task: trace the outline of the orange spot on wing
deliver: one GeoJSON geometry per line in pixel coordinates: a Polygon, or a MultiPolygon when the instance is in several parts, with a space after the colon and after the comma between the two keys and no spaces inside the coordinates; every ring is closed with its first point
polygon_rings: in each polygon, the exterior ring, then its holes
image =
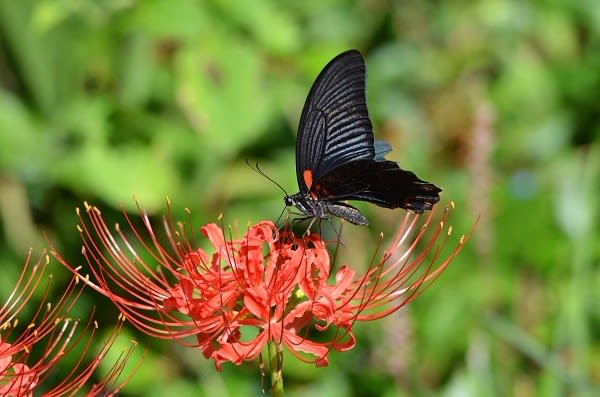
{"type": "Polygon", "coordinates": [[[305,169],[303,173],[303,176],[304,182],[307,188],[310,190],[312,186],[313,180],[312,170],[310,169],[305,169]]]}

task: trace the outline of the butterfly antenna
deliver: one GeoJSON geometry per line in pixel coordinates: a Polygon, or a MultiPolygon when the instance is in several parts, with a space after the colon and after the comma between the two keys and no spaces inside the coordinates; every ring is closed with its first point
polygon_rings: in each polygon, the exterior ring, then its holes
{"type": "Polygon", "coordinates": [[[270,181],[282,190],[287,197],[288,193],[287,192],[280,184],[270,177],[259,168],[259,165],[258,160],[254,166],[250,163],[248,159],[246,159],[246,164],[252,169],[270,181]]]}
{"type": "Polygon", "coordinates": [[[277,219],[276,223],[274,224],[278,225],[281,219],[287,208],[287,206],[285,206],[277,219]]]}
{"type": "MultiPolygon", "coordinates": [[[[258,164],[258,160],[254,166],[250,163],[248,159],[246,159],[246,164],[252,169],[270,181],[282,190],[285,195],[288,196],[288,194],[286,190],[277,182],[261,170],[258,164]]],[[[287,208],[287,206],[284,206],[284,207],[277,219],[276,223],[274,224],[278,225],[281,219],[287,208]]]]}

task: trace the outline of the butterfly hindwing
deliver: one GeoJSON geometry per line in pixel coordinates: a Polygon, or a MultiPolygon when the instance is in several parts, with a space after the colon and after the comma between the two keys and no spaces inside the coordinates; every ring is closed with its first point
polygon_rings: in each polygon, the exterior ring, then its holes
{"type": "Polygon", "coordinates": [[[420,179],[411,171],[402,170],[395,161],[379,161],[366,159],[347,163],[331,170],[313,184],[312,190],[319,199],[336,202],[342,200],[358,200],[370,202],[386,208],[402,208],[421,213],[425,210],[430,210],[439,199],[440,189],[434,185],[420,179]]]}

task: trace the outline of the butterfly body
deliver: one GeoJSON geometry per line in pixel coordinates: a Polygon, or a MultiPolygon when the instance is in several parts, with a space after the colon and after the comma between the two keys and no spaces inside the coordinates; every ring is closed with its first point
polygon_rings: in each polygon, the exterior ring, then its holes
{"type": "Polygon", "coordinates": [[[287,206],[294,206],[308,218],[326,219],[331,215],[343,218],[354,224],[367,226],[368,222],[359,210],[341,201],[348,200],[367,201],[386,208],[402,208],[418,213],[431,209],[439,200],[439,188],[418,178],[414,173],[401,169],[396,162],[384,159],[391,148],[386,142],[374,139],[371,122],[368,115],[365,94],[365,65],[361,54],[354,49],[339,55],[329,62],[317,78],[310,91],[300,119],[296,149],[296,172],[300,192],[284,197],[287,206]]]}
{"type": "Polygon", "coordinates": [[[299,192],[293,195],[285,197],[285,202],[287,206],[294,206],[307,217],[310,218],[327,219],[331,215],[343,218],[352,223],[358,225],[367,225],[368,221],[364,215],[357,209],[345,203],[329,202],[313,198],[310,194],[299,192]]]}

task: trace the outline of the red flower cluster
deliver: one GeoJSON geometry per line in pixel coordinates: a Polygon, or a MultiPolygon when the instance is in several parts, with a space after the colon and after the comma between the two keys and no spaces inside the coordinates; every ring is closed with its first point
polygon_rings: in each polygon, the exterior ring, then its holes
{"type": "MultiPolygon", "coordinates": [[[[91,318],[81,327],[80,321],[68,317],[73,306],[78,299],[84,286],[77,277],[73,277],[56,302],[50,302],[49,297],[52,276],[49,276],[39,306],[31,308],[32,298],[39,291],[50,258],[44,254],[32,265],[30,252],[26,260],[16,285],[3,305],[0,309],[0,396],[31,396],[41,388],[45,396],[61,396],[74,393],[81,390],[105,357],[115,340],[122,325],[122,320],[104,342],[99,353],[94,354],[92,359],[86,365],[85,358],[98,325],[91,318]],[[71,352],[78,354],[78,358],[65,375],[61,376],[53,371],[60,362],[71,352]],[[18,318],[23,315],[26,308],[32,309],[33,315],[24,323],[18,318]],[[53,378],[59,382],[51,385],[46,381],[53,378]],[[73,350],[83,347],[82,352],[73,350]]],[[[108,375],[88,390],[87,396],[101,395],[106,396],[115,395],[127,381],[117,384],[125,363],[133,352],[131,348],[119,358],[108,375]]]]}
{"type": "Polygon", "coordinates": [[[379,260],[373,259],[367,271],[361,275],[348,266],[343,266],[333,274],[327,248],[319,235],[313,234],[297,237],[288,230],[279,231],[272,222],[265,221],[249,227],[242,239],[227,238],[223,229],[213,223],[202,227],[200,232],[210,245],[210,249],[193,247],[190,240],[194,233],[185,224],[173,223],[170,215],[163,219],[164,237],[155,233],[147,214],[142,211],[143,233],[125,213],[129,231],[116,225],[116,235],[111,232],[97,208],[86,204],[87,222],[78,209],[84,256],[92,275],[91,281],[79,267],[72,266],[54,250],[54,254],[61,263],[87,281],[90,286],[110,299],[134,326],[151,336],[177,340],[182,344],[199,347],[207,358],[213,358],[218,369],[227,361],[237,364],[256,358],[269,343],[285,347],[300,359],[327,366],[329,350],[343,351],[353,348],[356,342],[352,330],[354,322],[381,318],[397,310],[410,301],[444,270],[463,246],[464,236],[445,257],[439,257],[452,229],[445,224],[452,208],[445,208],[441,221],[426,233],[434,212],[427,217],[423,226],[419,228],[419,215],[407,213],[392,243],[379,260]],[[188,343],[188,336],[195,336],[196,342],[188,343]]]}

